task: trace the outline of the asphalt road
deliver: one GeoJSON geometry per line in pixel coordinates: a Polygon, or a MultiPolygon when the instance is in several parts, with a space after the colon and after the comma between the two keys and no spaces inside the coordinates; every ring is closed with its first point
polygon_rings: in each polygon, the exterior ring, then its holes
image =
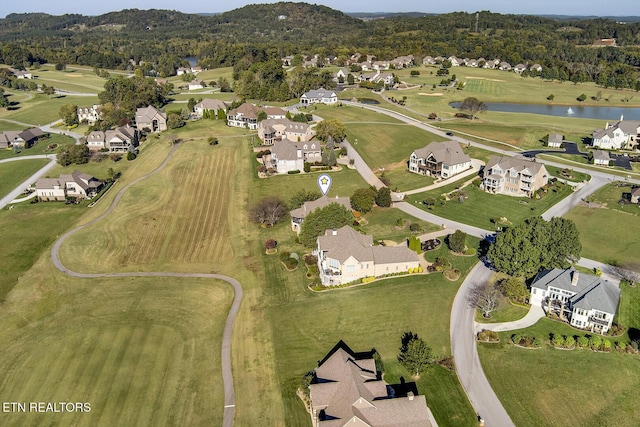
{"type": "Polygon", "coordinates": [[[100,221],[107,217],[115,208],[127,190],[132,186],[162,170],[171,158],[179,145],[176,144],[161,165],[153,171],[133,181],[120,190],[107,210],[97,218],[71,230],[62,235],[54,244],[51,251],[52,262],[58,270],[72,277],[85,278],[118,277],[165,277],[188,278],[205,278],[225,281],[234,288],[234,299],[228,314],[223,332],[221,352],[222,358],[221,362],[224,397],[223,427],[232,427],[234,422],[235,404],[235,395],[232,371],[231,356],[231,345],[233,325],[241,304],[243,293],[241,284],[235,279],[226,275],[199,273],[151,272],[103,273],[96,274],[92,273],[81,273],[71,270],[62,263],[59,256],[59,250],[64,241],[76,232],[100,221]]]}
{"type": "Polygon", "coordinates": [[[9,193],[0,199],[0,209],[2,209],[9,204],[34,182],[44,175],[56,165],[56,155],[34,155],[30,156],[14,157],[6,159],[0,160],[0,164],[10,162],[33,159],[49,159],[49,162],[39,170],[28,178],[9,193]]]}

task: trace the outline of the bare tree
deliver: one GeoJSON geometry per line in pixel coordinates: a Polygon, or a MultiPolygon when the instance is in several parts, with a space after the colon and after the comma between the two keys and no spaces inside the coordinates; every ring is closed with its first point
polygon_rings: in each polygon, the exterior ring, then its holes
{"type": "Polygon", "coordinates": [[[251,221],[269,226],[273,226],[289,212],[284,201],[277,197],[265,197],[258,202],[250,209],[249,216],[251,221]]]}
{"type": "Polygon", "coordinates": [[[611,275],[620,279],[625,280],[631,283],[640,283],[640,264],[621,264],[623,265],[610,266],[606,267],[605,272],[611,275]]]}
{"type": "Polygon", "coordinates": [[[472,290],[469,295],[468,302],[472,307],[476,307],[482,311],[483,317],[487,318],[492,317],[490,313],[496,310],[499,304],[500,293],[492,283],[486,282],[485,284],[479,285],[472,290]]]}
{"type": "Polygon", "coordinates": [[[474,97],[465,98],[460,107],[461,110],[469,112],[471,116],[471,120],[475,119],[478,113],[485,111],[487,109],[487,105],[483,102],[474,97]]]}

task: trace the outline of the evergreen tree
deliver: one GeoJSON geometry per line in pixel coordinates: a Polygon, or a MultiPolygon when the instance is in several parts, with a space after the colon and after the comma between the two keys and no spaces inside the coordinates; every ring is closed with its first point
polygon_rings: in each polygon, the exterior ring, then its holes
{"type": "Polygon", "coordinates": [[[340,228],[346,225],[350,225],[353,221],[353,217],[350,211],[343,206],[337,203],[332,203],[322,208],[315,210],[307,215],[302,223],[299,237],[300,243],[306,246],[311,247],[315,246],[317,237],[329,229],[340,228]]]}

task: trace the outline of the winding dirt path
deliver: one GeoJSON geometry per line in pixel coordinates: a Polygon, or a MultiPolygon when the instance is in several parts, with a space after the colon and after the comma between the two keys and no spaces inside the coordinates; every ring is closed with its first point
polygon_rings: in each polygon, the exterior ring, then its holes
{"type": "Polygon", "coordinates": [[[234,299],[227,317],[222,338],[221,359],[224,398],[223,427],[229,427],[233,426],[235,407],[235,397],[231,361],[231,344],[233,324],[241,303],[243,294],[242,287],[239,281],[229,276],[217,274],[197,273],[151,272],[96,273],[80,273],[67,268],[61,261],[59,255],[60,248],[64,241],[75,233],[104,219],[113,211],[127,190],[132,186],[157,173],[165,167],[179,146],[176,143],[161,165],[151,172],[131,182],[120,190],[107,210],[96,219],[68,231],[59,238],[54,244],[51,251],[52,262],[58,270],[72,277],[85,278],[118,277],[165,277],[204,278],[221,280],[230,284],[234,290],[234,299]]]}

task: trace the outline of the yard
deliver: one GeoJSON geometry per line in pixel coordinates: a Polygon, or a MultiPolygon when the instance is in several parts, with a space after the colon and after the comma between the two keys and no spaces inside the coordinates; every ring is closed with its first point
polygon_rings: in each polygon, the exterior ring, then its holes
{"type": "Polygon", "coordinates": [[[465,179],[431,191],[407,196],[407,201],[429,212],[449,219],[489,230],[494,230],[496,226],[491,222],[491,218],[497,218],[505,217],[515,225],[527,218],[540,215],[572,192],[571,187],[561,184],[556,188],[551,188],[548,193],[539,200],[488,193],[481,190],[474,184],[466,186],[463,190],[467,197],[461,202],[456,198],[446,201],[441,201],[441,195],[453,191],[467,179],[465,179]],[[428,198],[435,200],[435,204],[430,210],[421,202],[428,198]]]}
{"type": "Polygon", "coordinates": [[[579,229],[582,246],[582,256],[608,263],[634,263],[638,261],[638,254],[640,250],[640,243],[638,239],[630,238],[630,230],[640,230],[640,206],[631,204],[618,205],[623,193],[630,192],[631,187],[623,184],[619,188],[615,182],[607,185],[592,195],[589,200],[601,204],[601,207],[591,208],[584,206],[578,206],[572,209],[565,217],[574,221],[579,229]]]}
{"type": "MultiPolygon", "coordinates": [[[[73,144],[74,142],[73,138],[57,134],[50,134],[50,138],[42,139],[27,149],[22,149],[16,153],[9,149],[5,150],[0,150],[0,159],[25,156],[47,154],[56,154],[59,148],[65,145],[73,144]]],[[[21,130],[25,127],[13,124],[6,130],[21,130]]],[[[0,124],[6,123],[0,119],[0,124]]]]}
{"type": "Polygon", "coordinates": [[[0,198],[2,198],[14,189],[20,184],[48,163],[48,159],[31,159],[29,160],[24,160],[0,163],[0,198]]]}
{"type": "Polygon", "coordinates": [[[66,104],[83,105],[88,106],[99,102],[97,97],[77,96],[54,96],[50,98],[46,95],[39,93],[35,94],[27,93],[27,97],[12,96],[8,99],[12,102],[20,100],[15,109],[5,110],[0,112],[0,119],[8,119],[36,126],[45,125],[55,121],[59,120],[59,111],[61,106],[66,104]]]}

